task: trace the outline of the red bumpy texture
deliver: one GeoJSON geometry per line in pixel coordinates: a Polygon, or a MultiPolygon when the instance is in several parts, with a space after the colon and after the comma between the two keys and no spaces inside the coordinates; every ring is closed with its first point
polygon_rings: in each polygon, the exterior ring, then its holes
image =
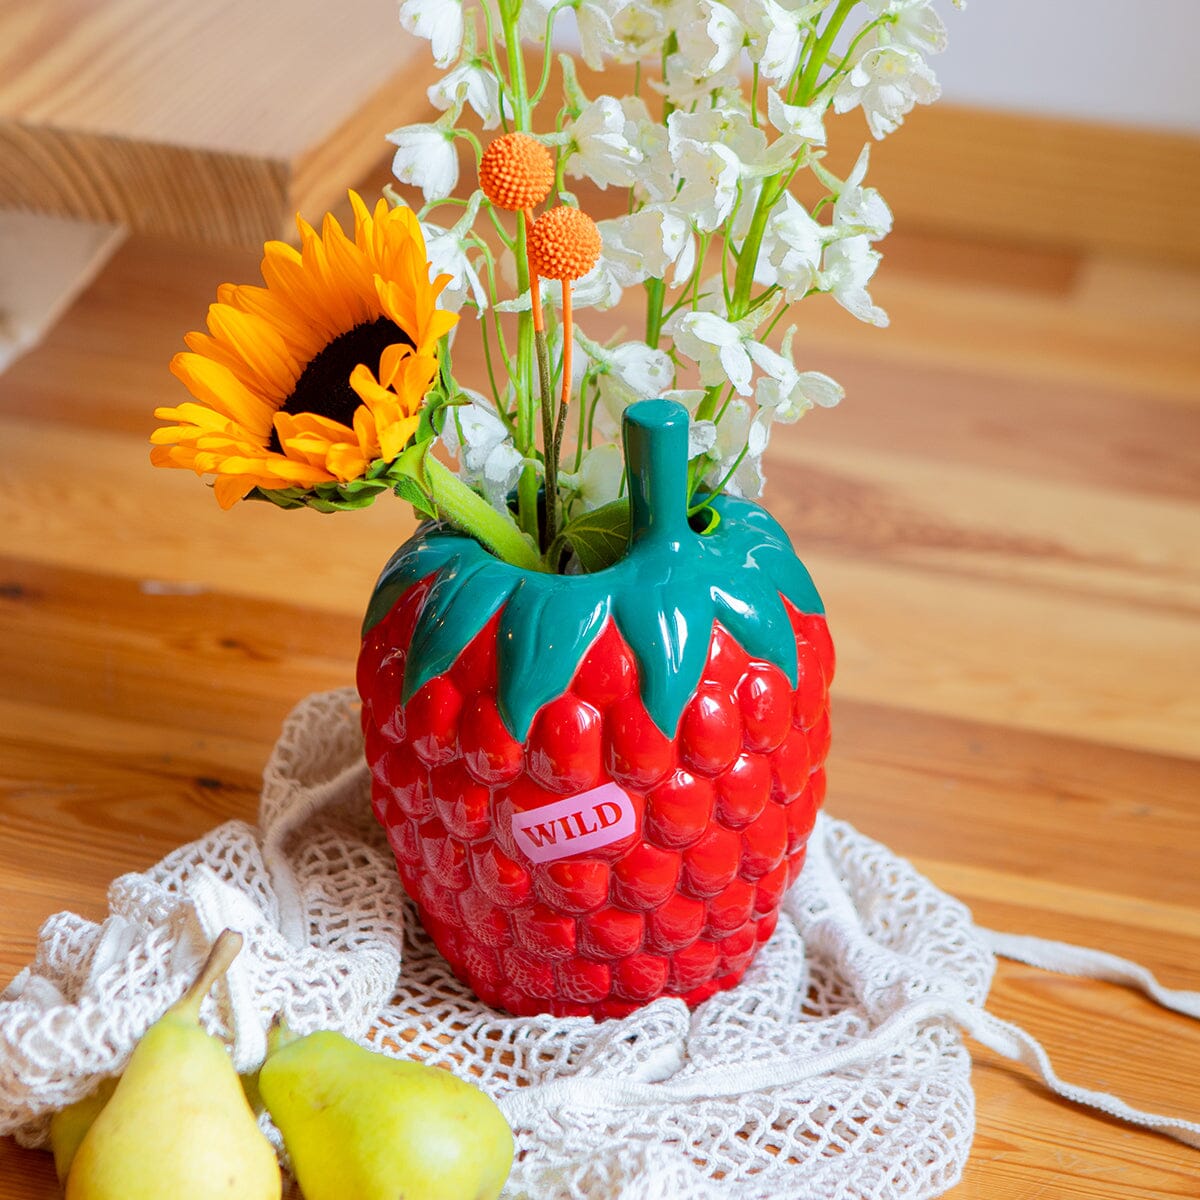
{"type": "Polygon", "coordinates": [[[357,670],[374,809],[389,838],[405,888],[418,906],[425,928],[458,977],[487,1003],[515,1014],[622,1016],[664,994],[693,1005],[736,983],[775,927],[782,896],[803,866],[806,844],[825,792],[824,762],[829,744],[828,690],[835,658],[824,617],[789,610],[798,648],[799,676],[795,691],[777,666],[751,658],[721,625],[714,627],[706,668],[673,740],[658,731],[640,700],[635,658],[611,621],[586,654],[567,693],[540,709],[524,747],[509,735],[497,709],[496,617],[483,628],[448,672],[431,680],[405,706],[400,703],[404,658],[429,582],[412,587],[365,639],[357,670]],[[611,780],[627,791],[638,817],[637,832],[600,849],[538,865],[514,844],[511,816],[585,791],[611,780]]]}

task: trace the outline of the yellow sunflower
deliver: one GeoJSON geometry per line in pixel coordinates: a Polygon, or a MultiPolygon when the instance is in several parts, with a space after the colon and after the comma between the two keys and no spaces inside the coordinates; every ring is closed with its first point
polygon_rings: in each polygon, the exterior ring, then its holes
{"type": "Polygon", "coordinates": [[[193,332],[185,338],[190,351],[177,354],[170,365],[197,401],[154,410],[156,419],[173,423],[153,431],[152,463],[213,476],[216,499],[226,509],[257,487],[268,493],[350,483],[361,478],[373,462],[394,460],[419,426],[421,406],[437,375],[437,342],[457,321],[457,315],[436,309],[436,299],[450,278],[444,275],[431,282],[423,235],[412,211],[380,200],[372,214],[357,193],[349,192],[354,214],[354,239],[327,213],[320,234],[299,217],[300,249],[278,241],[266,243],[261,269],[265,287],[224,284],[208,312],[208,334],[193,332]]]}

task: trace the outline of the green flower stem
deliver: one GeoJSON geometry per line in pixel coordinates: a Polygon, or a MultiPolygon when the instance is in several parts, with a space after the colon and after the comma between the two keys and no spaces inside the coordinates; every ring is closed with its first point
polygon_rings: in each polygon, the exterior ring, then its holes
{"type": "Polygon", "coordinates": [[[729,308],[729,317],[733,322],[742,319],[749,310],[750,293],[753,285],[755,268],[771,210],[782,192],[777,175],[764,180],[748,232],[738,253],[738,267],[735,275],[733,296],[729,308]]]}
{"type": "Polygon", "coordinates": [[[498,511],[431,454],[424,461],[425,478],[431,500],[441,518],[457,529],[468,534],[502,560],[518,567],[538,571],[544,570],[538,551],[529,538],[518,529],[511,519],[498,511]]]}
{"type": "Polygon", "coordinates": [[[545,29],[543,59],[542,69],[538,85],[532,97],[532,103],[535,107],[543,98],[548,86],[553,63],[553,57],[551,50],[553,43],[553,28],[556,17],[564,7],[574,7],[574,0],[558,0],[548,12],[545,29]]]}
{"type": "MultiPolygon", "coordinates": [[[[516,446],[525,458],[531,458],[535,450],[535,425],[533,387],[534,343],[532,312],[518,314],[517,370],[515,380],[518,413],[516,446]]],[[[514,112],[513,123],[515,130],[531,133],[531,110],[524,58],[519,32],[520,0],[500,0],[499,9],[508,61],[509,85],[514,112]]],[[[538,519],[537,504],[538,480],[536,469],[529,464],[523,470],[518,483],[518,520],[521,528],[537,542],[538,519]]],[[[528,291],[530,286],[526,245],[527,230],[524,215],[518,214],[515,253],[518,295],[528,291]]]]}
{"type": "Polygon", "coordinates": [[[813,50],[798,81],[790,103],[803,107],[810,103],[817,90],[817,83],[820,72],[826,61],[836,38],[842,26],[852,10],[856,7],[858,0],[839,0],[837,5],[813,50]]]}
{"type": "Polygon", "coordinates": [[[646,325],[646,343],[654,348],[658,347],[663,321],[663,314],[665,286],[661,279],[649,279],[644,284],[647,300],[646,325]]]}

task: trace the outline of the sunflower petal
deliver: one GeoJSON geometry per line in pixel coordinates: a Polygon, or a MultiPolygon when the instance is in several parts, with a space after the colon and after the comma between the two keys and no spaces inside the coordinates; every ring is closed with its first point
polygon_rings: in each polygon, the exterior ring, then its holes
{"type": "Polygon", "coordinates": [[[256,485],[253,479],[231,476],[219,476],[213,481],[214,493],[220,506],[224,510],[228,510],[245,497],[256,485]]]}
{"type": "Polygon", "coordinates": [[[209,307],[208,323],[213,336],[230,348],[251,368],[259,384],[257,389],[265,395],[278,395],[282,400],[290,393],[301,373],[301,368],[289,351],[282,337],[272,325],[258,317],[226,304],[215,304],[209,307]]]}
{"type": "Polygon", "coordinates": [[[196,353],[181,352],[175,355],[169,367],[199,402],[226,416],[265,441],[269,435],[273,410],[265,399],[246,388],[224,365],[196,353]]]}
{"type": "Polygon", "coordinates": [[[329,469],[341,482],[345,483],[362,476],[370,463],[356,443],[340,443],[330,448],[327,460],[329,469]]]}
{"type": "Polygon", "coordinates": [[[277,414],[276,429],[280,429],[281,417],[289,429],[298,433],[311,433],[321,436],[331,443],[354,439],[353,430],[344,424],[316,413],[307,412],[277,414]]]}
{"type": "Polygon", "coordinates": [[[327,343],[328,339],[312,322],[305,313],[300,313],[266,288],[250,285],[231,285],[228,294],[228,302],[272,325],[284,339],[297,361],[306,362],[315,356],[327,343]]]}

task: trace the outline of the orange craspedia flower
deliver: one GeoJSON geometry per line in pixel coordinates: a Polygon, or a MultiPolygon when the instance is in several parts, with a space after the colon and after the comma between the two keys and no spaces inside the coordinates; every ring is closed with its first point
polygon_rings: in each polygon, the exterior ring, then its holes
{"type": "Polygon", "coordinates": [[[602,241],[597,225],[587,214],[576,208],[565,206],[559,206],[547,211],[538,218],[529,234],[528,247],[530,261],[535,271],[544,278],[566,281],[578,279],[585,275],[594,267],[600,256],[602,241]]]}
{"type": "Polygon", "coordinates": [[[553,187],[555,175],[553,160],[547,148],[535,138],[523,132],[510,132],[494,139],[483,152],[479,168],[479,183],[486,197],[497,207],[510,211],[527,210],[543,202],[553,187]]]}

